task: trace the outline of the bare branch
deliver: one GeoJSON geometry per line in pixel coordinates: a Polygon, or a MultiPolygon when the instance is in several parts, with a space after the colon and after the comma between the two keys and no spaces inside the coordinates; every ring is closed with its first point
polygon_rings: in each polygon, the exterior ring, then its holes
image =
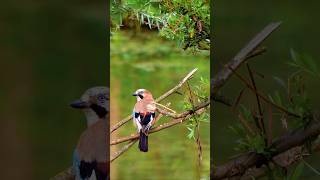
{"type": "Polygon", "coordinates": [[[223,87],[229,78],[231,77],[232,73],[228,67],[230,67],[235,70],[244,62],[248,59],[264,52],[265,48],[259,50],[258,48],[261,43],[275,30],[278,28],[281,23],[282,22],[277,22],[275,23],[271,23],[267,26],[250,41],[244,48],[240,50],[236,56],[220,71],[219,72],[211,81],[212,86],[211,87],[211,97],[215,96],[221,87],[223,87]]]}
{"type": "Polygon", "coordinates": [[[256,91],[248,81],[238,73],[230,67],[228,68],[244,83],[247,87],[261,98],[261,99],[270,104],[274,107],[283,112],[294,117],[300,118],[300,115],[294,113],[289,111],[283,107],[276,104],[272,102],[267,98],[260,93],[261,92],[256,91]]]}
{"type": "Polygon", "coordinates": [[[198,69],[196,68],[194,69],[187,74],[175,87],[171,89],[155,100],[156,102],[160,102],[167,97],[174,93],[181,87],[182,87],[183,84],[189,80],[198,69]]]}
{"type": "Polygon", "coordinates": [[[115,153],[114,154],[110,159],[110,162],[112,162],[119,157],[125,152],[133,145],[139,140],[135,139],[133,140],[132,140],[127,144],[120,149],[120,150],[115,153]]]}
{"type": "Polygon", "coordinates": [[[231,100],[226,97],[222,95],[217,95],[213,97],[213,101],[219,102],[227,106],[230,106],[231,108],[232,104],[231,100]]]}
{"type": "MultiPolygon", "coordinates": [[[[176,86],[165,93],[155,100],[155,102],[161,102],[161,101],[177,91],[185,82],[189,80],[198,69],[196,68],[195,68],[186,75],[176,86]]],[[[110,134],[126,123],[130,121],[132,119],[132,115],[128,115],[127,117],[120,121],[112,127],[111,126],[110,133],[110,134]]]]}
{"type": "MultiPolygon", "coordinates": [[[[135,144],[136,141],[137,143],[137,139],[133,139],[135,140],[131,140],[128,144],[121,148],[121,150],[120,150],[115,153],[114,154],[110,159],[110,162],[112,162],[120,156],[126,151],[134,144],[135,144]]],[[[164,116],[161,114],[159,114],[156,118],[154,122],[155,123],[162,117],[164,116]]],[[[170,106],[171,103],[167,103],[166,107],[167,106],[170,106]]]]}
{"type": "Polygon", "coordinates": [[[208,101],[203,102],[198,105],[194,107],[194,110],[188,110],[182,113],[178,114],[173,113],[161,110],[162,109],[158,109],[156,110],[160,112],[160,113],[173,118],[176,119],[185,117],[190,114],[192,114],[196,111],[205,107],[209,106],[210,104],[210,100],[206,100],[208,101]]]}
{"type": "Polygon", "coordinates": [[[255,136],[257,134],[256,130],[252,127],[251,126],[243,116],[242,113],[238,113],[240,114],[238,116],[241,123],[246,129],[250,134],[250,135],[255,136]]]}
{"type": "Polygon", "coordinates": [[[271,162],[267,165],[270,167],[265,166],[258,168],[254,167],[247,170],[245,174],[240,178],[243,180],[250,180],[254,179],[252,177],[256,179],[265,176],[268,172],[274,170],[278,165],[278,167],[287,168],[292,165],[298,162],[301,162],[305,156],[309,156],[311,154],[306,153],[306,149],[301,146],[297,146],[297,147],[292,148],[272,158],[272,162],[271,162]]]}
{"type": "MultiPolygon", "coordinates": [[[[202,114],[200,113],[204,112],[206,107],[209,106],[210,102],[208,101],[204,103],[203,103],[195,108],[195,112],[191,111],[187,111],[183,113],[179,114],[182,116],[176,116],[179,118],[173,118],[175,119],[167,123],[162,124],[150,130],[149,133],[150,134],[157,132],[175,125],[179,124],[183,122],[189,118],[192,117],[193,113],[202,114]]],[[[131,140],[139,138],[139,134],[137,133],[129,136],[128,136],[111,141],[110,145],[114,145],[131,140]]]]}
{"type": "MultiPolygon", "coordinates": [[[[274,157],[292,148],[303,145],[308,139],[312,139],[320,134],[320,122],[315,119],[313,119],[311,123],[306,127],[294,130],[287,133],[274,140],[270,148],[275,149],[271,153],[271,157],[274,157]]],[[[249,152],[220,166],[216,167],[213,173],[213,179],[220,179],[242,175],[246,172],[247,169],[254,167],[259,167],[264,164],[268,163],[269,160],[263,155],[253,152],[249,152]]]]}
{"type": "MultiPolygon", "coordinates": [[[[259,129],[264,133],[262,134],[266,134],[265,125],[264,126],[263,116],[262,109],[259,97],[260,96],[256,93],[255,93],[258,107],[259,114],[258,121],[259,119],[258,125],[259,123],[259,129]]],[[[258,92],[254,78],[253,74],[249,65],[249,63],[246,63],[247,68],[248,70],[252,85],[255,91],[256,92],[258,92]]]]}

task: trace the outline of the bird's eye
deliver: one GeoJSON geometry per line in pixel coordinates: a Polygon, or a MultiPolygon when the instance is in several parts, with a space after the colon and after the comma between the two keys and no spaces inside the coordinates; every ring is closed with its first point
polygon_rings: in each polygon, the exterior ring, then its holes
{"type": "Polygon", "coordinates": [[[101,101],[105,100],[105,97],[103,95],[99,95],[101,96],[98,96],[98,100],[101,101]]]}

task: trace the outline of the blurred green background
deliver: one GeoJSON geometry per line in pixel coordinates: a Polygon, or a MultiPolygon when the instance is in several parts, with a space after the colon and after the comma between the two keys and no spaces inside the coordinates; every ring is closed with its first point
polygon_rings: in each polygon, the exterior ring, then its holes
{"type": "MultiPolygon", "coordinates": [[[[141,87],[149,90],[153,93],[154,99],[158,97],[168,90],[172,88],[189,72],[195,68],[199,68],[191,82],[191,85],[199,85],[200,76],[209,80],[210,76],[210,69],[209,52],[201,52],[194,54],[188,51],[183,51],[175,42],[165,40],[159,37],[159,32],[142,29],[142,32],[131,30],[125,30],[114,33],[111,40],[111,126],[131,113],[136,100],[131,94],[141,87]]],[[[187,138],[188,132],[185,124],[178,125],[150,135],[149,140],[149,152],[143,153],[139,151],[137,143],[111,164],[111,178],[116,180],[143,179],[171,180],[194,179],[209,179],[210,139],[210,124],[207,122],[201,122],[200,127],[201,139],[203,154],[201,169],[198,169],[197,152],[197,147],[194,140],[187,138]]],[[[184,96],[178,94],[174,94],[161,103],[165,105],[168,101],[172,103],[171,107],[179,112],[183,112],[183,106],[184,96]]],[[[111,139],[128,135],[136,132],[136,128],[130,120],[119,132],[112,134],[111,139]]],[[[125,144],[121,144],[112,148],[111,152],[118,150],[125,144]]],[[[161,124],[171,120],[167,118],[162,118],[157,124],[161,124]]]]}
{"type": "MultiPolygon", "coordinates": [[[[283,21],[282,25],[267,40],[264,44],[267,46],[267,52],[263,55],[250,60],[252,66],[256,71],[265,75],[264,79],[257,78],[257,85],[259,89],[266,93],[272,93],[275,89],[284,94],[284,89],[279,86],[272,76],[277,76],[285,79],[289,74],[293,72],[286,63],[290,60],[290,47],[300,53],[305,53],[313,57],[319,66],[320,62],[319,39],[320,25],[316,19],[319,19],[320,15],[318,8],[320,5],[320,1],[257,1],[253,0],[239,1],[225,1],[219,0],[214,2],[214,58],[211,64],[214,74],[220,70],[223,64],[227,62],[257,33],[265,27],[269,23],[275,21],[283,21]]],[[[238,120],[236,114],[232,114],[229,108],[216,102],[213,112],[214,122],[212,151],[214,151],[214,163],[217,165],[227,161],[232,156],[239,153],[234,150],[237,138],[231,131],[225,130],[238,120]]],[[[320,80],[311,77],[306,79],[307,91],[314,109],[319,112],[319,100],[320,80]]],[[[239,93],[243,85],[237,78],[233,77],[231,79],[222,90],[223,94],[230,98],[235,98],[239,93]]],[[[315,153],[311,157],[306,159],[311,165],[319,170],[320,164],[320,157],[319,153],[315,153]]],[[[243,101],[252,109],[255,105],[255,100],[253,95],[246,91],[243,101]]],[[[309,168],[305,167],[302,179],[319,179],[319,176],[312,172],[309,168]]],[[[246,70],[243,66],[239,72],[246,74],[246,70]]],[[[273,127],[280,126],[277,122],[273,127]]]]}
{"type": "Polygon", "coordinates": [[[0,152],[0,162],[1,179],[22,179],[39,180],[48,179],[72,164],[72,153],[80,135],[86,124],[82,113],[69,107],[70,102],[80,97],[87,88],[99,85],[106,85],[108,79],[106,39],[106,8],[105,1],[2,1],[0,9],[0,60],[0,83],[0,118],[0,141],[1,145],[0,152]]]}

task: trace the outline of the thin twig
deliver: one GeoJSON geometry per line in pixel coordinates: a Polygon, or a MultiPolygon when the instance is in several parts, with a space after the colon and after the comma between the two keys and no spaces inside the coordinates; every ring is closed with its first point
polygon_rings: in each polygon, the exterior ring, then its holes
{"type": "Polygon", "coordinates": [[[113,156],[111,156],[110,161],[111,162],[112,162],[119,157],[125,152],[133,145],[139,140],[137,139],[133,139],[135,140],[132,140],[127,144],[124,146],[118,151],[113,154],[113,156]]]}
{"type": "Polygon", "coordinates": [[[301,160],[303,161],[306,166],[307,164],[307,168],[308,167],[315,173],[319,176],[320,176],[320,172],[316,169],[313,167],[303,159],[301,160]]]}
{"type": "MultiPolygon", "coordinates": [[[[199,121],[195,115],[196,114],[192,114],[194,119],[195,119],[196,125],[195,127],[196,131],[196,143],[198,150],[198,162],[199,168],[201,167],[202,153],[202,149],[200,136],[199,121]]],[[[189,103],[191,103],[193,112],[195,111],[194,100],[193,94],[190,86],[188,82],[186,84],[189,94],[189,103]]]]}
{"type": "MultiPolygon", "coordinates": [[[[152,126],[159,121],[159,119],[163,117],[163,114],[160,113],[153,122],[152,125],[152,126]]],[[[165,105],[168,107],[172,104],[170,102],[165,105]]]]}
{"type": "Polygon", "coordinates": [[[240,92],[238,96],[234,102],[232,106],[232,112],[236,112],[235,111],[239,104],[245,90],[245,88],[243,88],[240,92]]]}
{"type": "Polygon", "coordinates": [[[175,113],[177,112],[169,108],[168,107],[163,105],[159,103],[154,102],[154,104],[159,106],[170,111],[174,113],[175,113]]]}
{"type": "Polygon", "coordinates": [[[196,106],[195,105],[195,110],[188,110],[183,112],[179,114],[175,113],[171,113],[166,111],[160,110],[162,109],[157,109],[158,112],[162,114],[170,117],[175,119],[182,118],[190,114],[194,113],[194,111],[196,111],[210,105],[210,100],[206,100],[208,101],[205,101],[196,106]]]}
{"type": "Polygon", "coordinates": [[[196,68],[194,69],[187,74],[175,87],[171,89],[161,96],[154,101],[159,102],[160,102],[167,97],[174,93],[181,87],[182,87],[183,84],[189,80],[198,69],[196,68]]]}
{"type": "Polygon", "coordinates": [[[269,104],[269,115],[268,124],[267,139],[268,140],[267,143],[268,141],[267,145],[270,146],[272,142],[272,131],[273,117],[272,112],[272,108],[269,104]]]}
{"type": "Polygon", "coordinates": [[[235,71],[230,67],[229,68],[248,88],[255,93],[260,97],[261,97],[261,99],[270,104],[279,110],[285,113],[294,117],[300,118],[300,115],[294,114],[296,113],[291,112],[284,108],[272,102],[267,98],[260,93],[261,92],[256,92],[249,82],[243,77],[238,73],[235,71]]]}
{"type": "MultiPolygon", "coordinates": [[[[262,109],[259,97],[260,96],[256,93],[255,94],[256,98],[258,107],[259,115],[258,119],[259,121],[259,127],[260,125],[259,129],[263,132],[261,133],[266,134],[266,132],[264,123],[263,118],[262,109]]],[[[256,92],[258,92],[254,78],[253,74],[249,65],[249,63],[246,63],[247,69],[248,70],[252,85],[255,91],[256,92]]]]}
{"type": "Polygon", "coordinates": [[[240,112],[238,116],[241,123],[247,130],[250,134],[251,135],[253,136],[256,135],[256,132],[252,126],[251,128],[251,126],[243,116],[242,113],[241,114],[240,112]]]}

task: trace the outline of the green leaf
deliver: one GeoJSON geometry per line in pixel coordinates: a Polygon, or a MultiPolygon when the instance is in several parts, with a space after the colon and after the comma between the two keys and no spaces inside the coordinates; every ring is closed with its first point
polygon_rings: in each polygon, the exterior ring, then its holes
{"type": "Polygon", "coordinates": [[[302,162],[300,162],[296,167],[293,172],[291,177],[290,180],[299,180],[299,179],[302,174],[304,166],[304,163],[302,162]]]}
{"type": "Polygon", "coordinates": [[[190,139],[195,138],[194,135],[194,129],[189,127],[186,128],[189,130],[189,134],[186,136],[190,139]]]}
{"type": "Polygon", "coordinates": [[[285,88],[283,89],[287,89],[286,84],[281,78],[274,76],[273,77],[273,78],[277,83],[283,87],[285,88]]]}
{"type": "Polygon", "coordinates": [[[304,54],[303,55],[296,53],[292,48],[290,51],[292,62],[289,62],[288,64],[296,68],[300,69],[309,74],[317,77],[320,78],[320,72],[318,67],[316,63],[311,56],[304,54]]]}

